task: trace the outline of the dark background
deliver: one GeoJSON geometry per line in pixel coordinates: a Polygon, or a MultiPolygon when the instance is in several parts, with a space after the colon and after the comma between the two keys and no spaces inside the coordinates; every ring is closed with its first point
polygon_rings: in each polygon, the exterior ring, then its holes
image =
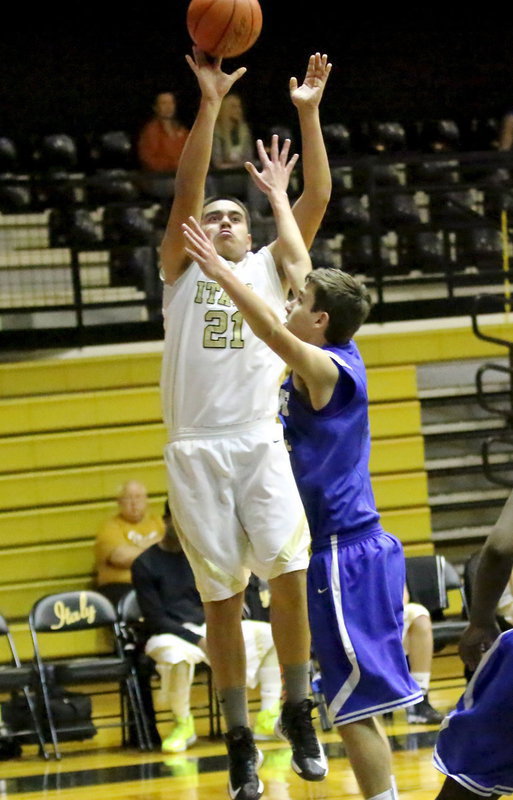
{"type": "MultiPolygon", "coordinates": [[[[437,29],[422,19],[391,21],[384,12],[381,19],[367,7],[360,11],[337,2],[328,10],[318,1],[305,8],[290,0],[262,0],[264,27],[258,43],[244,56],[225,62],[225,69],[245,64],[249,71],[238,85],[257,136],[274,123],[292,124],[295,118],[288,96],[289,75],[303,76],[308,55],[315,50],[326,51],[334,65],[323,106],[323,120],[351,122],[372,119],[411,121],[439,117],[461,118],[499,116],[513,103],[513,30],[503,26],[479,30],[437,29]]],[[[0,134],[27,137],[60,132],[79,134],[125,129],[134,135],[150,113],[154,93],[171,89],[178,93],[180,115],[186,123],[191,123],[198,98],[196,82],[183,57],[191,48],[185,24],[187,0],[168,0],[167,7],[140,3],[134,7],[105,1],[104,5],[75,3],[65,6],[21,8],[0,29],[0,134]]]]}

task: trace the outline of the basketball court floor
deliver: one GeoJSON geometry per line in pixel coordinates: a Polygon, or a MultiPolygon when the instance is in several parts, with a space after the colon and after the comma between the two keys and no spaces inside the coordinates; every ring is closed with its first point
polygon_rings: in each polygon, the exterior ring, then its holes
{"type": "MultiPolygon", "coordinates": [[[[0,798],[32,800],[146,800],[223,800],[227,798],[227,764],[223,740],[208,738],[206,719],[197,721],[198,741],[184,753],[171,756],[156,752],[146,753],[119,747],[120,731],[114,728],[100,729],[98,735],[90,741],[63,744],[63,759],[45,761],[37,755],[35,746],[24,747],[20,758],[2,762],[0,766],[0,798]]],[[[290,769],[290,750],[284,742],[274,741],[260,743],[265,759],[259,773],[265,785],[263,800],[339,800],[360,795],[341,742],[335,731],[322,731],[316,719],[320,738],[328,757],[329,773],[324,781],[317,783],[305,783],[290,769]]],[[[430,800],[436,797],[444,778],[432,765],[432,751],[438,727],[426,725],[411,725],[406,722],[405,712],[401,710],[383,723],[393,751],[393,767],[401,800],[430,800]]],[[[444,714],[453,708],[464,687],[464,676],[434,679],[430,693],[430,702],[444,714]]]]}

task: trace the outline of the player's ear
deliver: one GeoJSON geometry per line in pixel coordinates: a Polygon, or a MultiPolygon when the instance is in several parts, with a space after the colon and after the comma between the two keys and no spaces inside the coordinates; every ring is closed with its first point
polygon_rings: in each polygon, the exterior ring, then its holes
{"type": "Polygon", "coordinates": [[[248,233],[247,250],[248,253],[251,250],[253,242],[252,237],[252,235],[248,233]]]}
{"type": "Polygon", "coordinates": [[[328,311],[319,310],[313,313],[315,313],[314,323],[320,330],[325,331],[329,324],[330,319],[328,311]]]}

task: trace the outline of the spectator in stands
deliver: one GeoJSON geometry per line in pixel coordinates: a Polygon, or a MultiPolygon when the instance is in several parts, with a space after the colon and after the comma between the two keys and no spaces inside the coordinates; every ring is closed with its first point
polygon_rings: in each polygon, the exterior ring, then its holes
{"type": "Polygon", "coordinates": [[[245,117],[241,96],[231,91],[222,101],[214,132],[212,156],[212,165],[217,169],[227,169],[235,167],[243,167],[246,161],[253,161],[255,156],[254,138],[245,117]]]}
{"type": "MultiPolygon", "coordinates": [[[[195,727],[190,705],[191,686],[196,664],[208,661],[203,607],[195,585],[193,574],[175,531],[167,502],[164,511],[165,537],[140,555],[132,565],[132,579],[144,619],[145,652],[154,660],[161,679],[161,692],[174,715],[175,725],[161,746],[164,752],[172,753],[186,750],[196,739],[195,727]]],[[[258,739],[274,739],[274,725],[278,717],[281,688],[281,675],[266,609],[269,599],[265,586],[260,586],[255,576],[248,586],[244,613],[252,617],[242,622],[247,662],[247,683],[252,688],[260,684],[261,705],[254,727],[254,736],[258,739]]]]}
{"type": "Polygon", "coordinates": [[[146,122],[141,131],[137,143],[137,149],[139,161],[143,170],[140,181],[143,192],[168,203],[173,193],[173,176],[177,168],[181,153],[189,132],[188,128],[178,119],[176,98],[174,92],[163,92],[156,95],[153,107],[154,113],[152,118],[146,122]]]}
{"type": "Polygon", "coordinates": [[[172,172],[176,171],[179,159],[189,131],[177,118],[177,107],[175,94],[171,92],[163,92],[156,95],[153,107],[154,115],[143,127],[139,136],[137,146],[139,159],[142,167],[146,170],[154,172],[172,172]]]}
{"type": "Polygon", "coordinates": [[[131,567],[134,560],[146,549],[161,539],[164,533],[164,523],[160,516],[152,513],[148,510],[147,488],[137,480],[129,480],[120,487],[117,497],[118,513],[104,522],[97,533],[95,545],[96,569],[96,581],[98,590],[116,604],[124,593],[131,588],[131,567]]]}
{"type": "Polygon", "coordinates": [[[421,723],[438,724],[442,723],[443,715],[430,705],[428,694],[430,683],[433,652],[433,638],[431,620],[429,612],[422,604],[410,602],[409,593],[405,586],[404,595],[404,613],[403,646],[409,662],[410,674],[422,690],[424,695],[423,699],[414,705],[407,707],[406,711],[407,721],[414,724],[421,723]]]}
{"type": "Polygon", "coordinates": [[[214,169],[227,172],[227,181],[223,180],[223,176],[214,177],[214,193],[219,194],[230,194],[238,197],[249,205],[252,214],[260,215],[269,210],[266,196],[260,192],[246,172],[244,166],[246,162],[255,160],[254,136],[246,119],[243,103],[240,95],[234,92],[230,92],[223,99],[215,126],[214,133],[211,164],[214,169]]]}

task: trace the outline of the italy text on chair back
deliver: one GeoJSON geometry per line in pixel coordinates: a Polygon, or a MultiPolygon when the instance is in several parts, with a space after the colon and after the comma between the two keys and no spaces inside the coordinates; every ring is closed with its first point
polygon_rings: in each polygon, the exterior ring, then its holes
{"type": "Polygon", "coordinates": [[[83,590],[47,595],[36,602],[30,611],[29,624],[32,637],[41,693],[49,724],[50,733],[56,758],[60,758],[59,733],[65,731],[64,727],[57,726],[51,707],[51,686],[97,684],[113,682],[118,684],[123,742],[127,740],[125,705],[128,701],[136,729],[140,749],[151,749],[136,676],[131,669],[120,644],[119,624],[115,609],[107,598],[96,592],[83,590]],[[64,637],[56,659],[54,644],[51,657],[46,655],[45,645],[50,634],[73,634],[64,637]],[[96,637],[92,640],[87,632],[103,628],[107,633],[105,651],[100,653],[96,637]]]}

